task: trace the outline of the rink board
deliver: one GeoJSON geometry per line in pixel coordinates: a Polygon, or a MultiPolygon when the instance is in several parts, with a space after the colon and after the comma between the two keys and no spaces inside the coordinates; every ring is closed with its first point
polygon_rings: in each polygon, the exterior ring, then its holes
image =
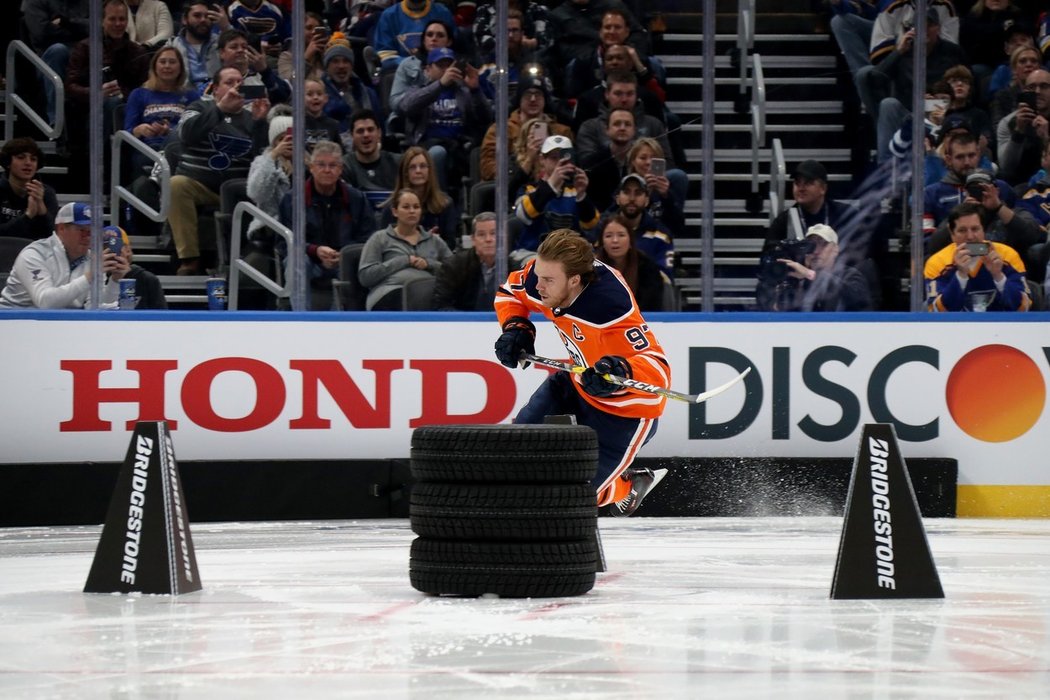
{"type": "MultiPolygon", "coordinates": [[[[135,420],[168,420],[180,460],[301,460],[406,458],[412,428],[425,424],[507,422],[547,374],[546,369],[508,370],[494,361],[491,348],[497,334],[492,314],[293,314],[176,312],[123,315],[88,312],[6,312],[0,320],[3,341],[0,374],[7,399],[0,404],[0,464],[119,461],[135,420]]],[[[745,367],[753,368],[749,380],[702,406],[671,403],[660,422],[658,435],[641,453],[650,457],[852,457],[863,422],[893,422],[906,456],[953,458],[959,464],[960,514],[981,515],[989,503],[1016,496],[1028,510],[1045,507],[1050,476],[1050,432],[1045,407],[1050,351],[1047,315],[954,317],[899,314],[838,315],[654,314],[649,320],[673,367],[672,388],[695,393],[723,383],[745,367]]],[[[540,323],[537,353],[554,357],[567,356],[552,326],[540,323]]]]}

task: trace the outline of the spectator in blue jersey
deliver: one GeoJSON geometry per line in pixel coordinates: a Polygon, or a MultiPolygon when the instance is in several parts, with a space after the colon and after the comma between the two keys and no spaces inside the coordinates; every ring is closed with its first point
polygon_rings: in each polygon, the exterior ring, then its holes
{"type": "Polygon", "coordinates": [[[1026,188],[1017,203],[1017,208],[1028,212],[1038,224],[1042,241],[1029,247],[1026,256],[1029,279],[1046,282],[1044,276],[1050,260],[1050,246],[1045,235],[1050,229],[1050,167],[1050,139],[1044,144],[1042,156],[1042,167],[1030,179],[1026,188]]]}
{"type": "Polygon", "coordinates": [[[627,226],[634,240],[634,245],[654,262],[669,279],[674,278],[674,249],[673,238],[670,231],[648,213],[649,195],[645,179],[639,174],[633,173],[625,176],[620,183],[615,198],[614,206],[606,213],[619,217],[627,226]]]}
{"type": "Polygon", "coordinates": [[[232,26],[246,33],[260,37],[262,53],[276,57],[280,52],[286,39],[290,38],[290,24],[288,19],[277,5],[266,0],[234,0],[228,7],[228,14],[232,26]]]}
{"type": "MultiPolygon", "coordinates": [[[[170,136],[175,133],[179,122],[188,105],[199,99],[201,94],[187,80],[187,71],[181,54],[174,46],[166,46],[154,53],[150,62],[149,76],[142,86],[132,91],[128,98],[124,118],[124,129],[137,137],[156,151],[162,152],[170,136]]],[[[152,166],[152,162],[136,150],[132,156],[133,172],[138,173],[144,168],[152,166]]]]}
{"type": "Polygon", "coordinates": [[[664,311],[664,284],[670,284],[657,264],[636,246],[637,240],[633,233],[629,222],[620,214],[604,219],[599,225],[594,257],[619,271],[630,288],[640,309],[644,311],[664,311]]]}
{"type": "Polygon", "coordinates": [[[383,11],[378,21],[374,36],[374,45],[380,59],[383,72],[393,72],[404,59],[410,56],[421,43],[422,34],[427,23],[433,20],[441,20],[449,26],[455,25],[451,11],[443,4],[434,0],[402,0],[383,11]]]}
{"type": "Polygon", "coordinates": [[[218,31],[228,27],[228,19],[225,13],[212,8],[205,2],[190,2],[185,5],[182,17],[181,29],[168,43],[181,53],[186,64],[190,82],[200,91],[204,90],[214,74],[223,64],[219,56],[218,39],[218,31]]]}
{"type": "Polygon", "coordinates": [[[243,83],[243,78],[238,68],[228,67],[219,70],[214,78],[213,99],[198,100],[186,110],[178,127],[182,153],[176,172],[171,181],[171,203],[169,220],[179,262],[178,275],[192,275],[204,272],[200,258],[197,205],[218,206],[220,185],[226,180],[246,177],[253,158],[266,144],[268,124],[266,119],[269,103],[265,98],[253,100],[246,110],[246,101],[239,91],[243,83]]]}
{"type": "Polygon", "coordinates": [[[964,202],[953,209],[946,218],[952,241],[927,259],[924,271],[927,310],[936,312],[951,311],[1027,311],[1031,305],[1025,277],[1025,267],[1017,251],[1003,243],[986,241],[980,207],[974,202],[964,202]]]}
{"type": "Polygon", "coordinates": [[[392,112],[397,112],[401,101],[406,93],[427,83],[428,78],[424,70],[430,51],[437,48],[451,48],[454,39],[453,28],[442,20],[431,20],[426,25],[423,32],[421,44],[411,55],[407,57],[398,65],[390,92],[388,108],[392,112]]]}
{"type": "Polygon", "coordinates": [[[541,163],[538,178],[524,187],[515,204],[515,216],[524,224],[511,254],[512,263],[520,268],[535,256],[542,238],[550,231],[566,228],[581,232],[588,237],[599,223],[599,212],[587,196],[588,178],[586,171],[574,164],[573,142],[565,136],[554,135],[547,138],[540,149],[541,163]]]}
{"type": "Polygon", "coordinates": [[[450,48],[435,48],[429,52],[425,69],[428,82],[423,86],[407,92],[401,100],[399,111],[405,117],[408,139],[411,143],[428,149],[438,170],[438,177],[445,188],[467,171],[469,151],[482,140],[483,134],[493,120],[492,108],[480,89],[478,70],[464,61],[456,61],[456,56],[450,48]]]}
{"type": "Polygon", "coordinates": [[[354,112],[361,109],[368,109],[377,114],[383,114],[380,101],[374,89],[361,81],[355,73],[353,65],[354,55],[346,36],[337,31],[331,37],[326,47],[324,55],[324,72],[323,80],[328,97],[324,110],[327,116],[338,122],[340,133],[345,132],[349,129],[348,118],[354,112]]]}
{"type": "MultiPolygon", "coordinates": [[[[220,33],[218,40],[218,49],[222,67],[234,67],[241,72],[244,85],[261,85],[265,86],[268,101],[272,104],[289,102],[291,95],[291,85],[279,76],[267,63],[266,55],[252,46],[247,35],[242,30],[230,29],[220,33]]],[[[202,94],[211,94],[212,86],[208,85],[202,94]]]]}
{"type": "Polygon", "coordinates": [[[992,178],[989,173],[977,169],[978,157],[978,143],[970,133],[953,136],[947,144],[944,156],[947,172],[941,181],[925,188],[923,225],[924,235],[928,239],[927,252],[939,250],[948,243],[949,235],[947,224],[948,215],[957,205],[967,202],[974,205],[982,216],[982,232],[988,239],[1005,243],[1022,255],[1041,238],[1039,228],[1029,212],[1015,209],[1017,195],[1006,181],[992,178]]]}
{"type": "Polygon", "coordinates": [[[854,214],[854,209],[848,204],[828,198],[828,174],[826,168],[818,161],[810,159],[801,162],[794,170],[792,188],[794,205],[781,212],[772,222],[766,237],[763,252],[768,252],[786,239],[800,239],[811,226],[818,224],[825,224],[842,234],[838,237],[849,240],[849,228],[848,223],[854,214]]]}
{"type": "Polygon", "coordinates": [[[31,137],[17,137],[6,142],[0,150],[0,164],[4,169],[4,175],[0,180],[0,236],[10,236],[31,239],[42,239],[51,235],[54,218],[58,211],[57,196],[53,188],[39,180],[38,172],[43,160],[43,152],[31,137]]]}

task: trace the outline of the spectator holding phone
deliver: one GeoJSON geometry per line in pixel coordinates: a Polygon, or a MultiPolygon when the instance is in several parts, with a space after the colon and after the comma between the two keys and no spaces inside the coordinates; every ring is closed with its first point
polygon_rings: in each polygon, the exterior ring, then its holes
{"type": "Polygon", "coordinates": [[[646,212],[655,220],[676,236],[680,235],[685,231],[684,212],[674,198],[670,196],[670,184],[666,174],[667,166],[662,147],[656,140],[649,137],[643,137],[636,140],[627,153],[627,174],[636,174],[644,178],[648,193],[649,202],[646,212]]]}
{"type": "Polygon", "coordinates": [[[420,45],[397,66],[388,100],[388,105],[391,112],[397,112],[402,99],[407,92],[423,86],[429,81],[424,69],[430,51],[437,48],[452,48],[454,31],[451,25],[440,19],[432,19],[425,24],[420,45]]]}
{"type": "MultiPolygon", "coordinates": [[[[507,122],[507,131],[508,145],[512,147],[517,140],[522,124],[530,120],[537,120],[532,125],[532,130],[528,139],[532,146],[531,152],[539,155],[539,147],[549,135],[560,135],[572,139],[573,134],[569,127],[559,123],[546,110],[550,95],[544,78],[527,74],[518,81],[516,100],[517,108],[511,112],[507,122]]],[[[480,180],[494,180],[496,175],[496,125],[492,124],[487,130],[481,144],[480,165],[480,180]]],[[[513,179],[516,163],[512,157],[510,165],[513,179]]]]}
{"type": "Polygon", "coordinates": [[[222,65],[218,49],[218,34],[229,27],[229,19],[220,5],[209,5],[205,2],[188,2],[183,11],[181,29],[168,43],[181,53],[186,64],[190,82],[201,92],[206,88],[212,76],[222,65]]]}
{"type": "Polygon", "coordinates": [[[285,42],[286,48],[278,55],[277,68],[278,75],[284,80],[291,81],[298,65],[305,69],[304,79],[321,79],[324,73],[324,54],[331,32],[325,24],[323,16],[316,12],[310,11],[305,13],[304,24],[304,42],[305,48],[302,61],[296,61],[292,53],[291,39],[285,42]]]}
{"type": "Polygon", "coordinates": [[[1007,182],[993,178],[989,173],[978,169],[978,143],[971,133],[955,135],[946,144],[944,156],[947,172],[940,182],[927,186],[925,190],[923,228],[927,242],[927,252],[939,250],[949,241],[946,219],[956,206],[965,202],[975,205],[982,216],[982,234],[993,240],[1006,243],[1023,255],[1028,248],[1040,239],[1039,227],[1028,211],[1015,210],[1016,194],[1007,182]]]}
{"type": "MultiPolygon", "coordinates": [[[[291,96],[291,85],[268,66],[266,55],[261,50],[258,44],[258,37],[251,37],[244,32],[236,29],[228,29],[220,34],[218,40],[219,59],[223,68],[231,67],[237,69],[242,76],[241,96],[248,101],[265,98],[272,104],[287,103],[291,96]]],[[[212,95],[213,85],[208,85],[202,93],[206,95],[212,95]]]]}
{"type": "MultiPolygon", "coordinates": [[[[55,219],[55,231],[50,237],[29,243],[18,255],[0,297],[0,308],[27,308],[48,309],[83,308],[89,300],[92,271],[90,260],[91,238],[91,208],[86,202],[70,202],[59,209],[55,219]]],[[[105,276],[100,306],[115,307],[119,291],[119,282],[129,271],[128,260],[109,249],[102,251],[102,271],[105,276]]]]}
{"type": "Polygon", "coordinates": [[[480,142],[485,129],[493,122],[492,108],[480,89],[478,70],[447,48],[435,48],[429,52],[424,70],[428,81],[424,86],[408,91],[401,100],[398,110],[405,118],[408,141],[428,149],[435,163],[441,183],[446,187],[467,172],[469,151],[480,142]]]}
{"type": "Polygon", "coordinates": [[[980,207],[972,202],[964,202],[951,210],[946,220],[952,241],[928,258],[924,270],[927,309],[934,312],[953,311],[1026,311],[1032,306],[1025,278],[1025,267],[1017,251],[1006,244],[986,241],[980,207]]]}
{"type": "Polygon", "coordinates": [[[197,205],[218,206],[220,184],[229,179],[246,177],[253,159],[266,145],[268,134],[267,113],[270,105],[264,96],[248,104],[241,92],[243,81],[241,71],[233,66],[219,69],[214,78],[213,100],[201,99],[188,107],[178,126],[178,135],[182,148],[182,155],[171,181],[171,200],[169,222],[180,263],[176,275],[198,275],[204,270],[200,258],[197,205]]]}
{"type": "Polygon", "coordinates": [[[586,171],[576,165],[572,141],[564,136],[553,135],[548,137],[541,146],[541,165],[538,178],[524,187],[515,203],[515,215],[524,225],[511,253],[511,262],[519,268],[535,256],[540,243],[547,233],[553,230],[568,228],[586,235],[593,232],[599,221],[599,211],[587,196],[589,180],[586,171]]]}
{"type": "Polygon", "coordinates": [[[54,189],[36,178],[43,159],[43,153],[35,141],[28,137],[18,137],[6,142],[0,150],[0,164],[4,169],[5,176],[0,180],[0,236],[11,236],[29,239],[42,239],[51,235],[54,219],[58,210],[57,197],[54,189]]]}
{"type": "Polygon", "coordinates": [[[999,175],[1011,185],[1023,183],[1040,165],[1042,146],[1050,137],[1050,72],[1038,69],[1029,73],[1025,81],[1025,90],[1019,94],[1016,110],[1002,119],[997,126],[998,161],[1000,166],[999,175]]]}
{"type": "Polygon", "coordinates": [[[289,19],[276,4],[265,0],[235,0],[228,5],[227,10],[231,25],[247,34],[260,37],[260,51],[265,55],[276,56],[281,50],[285,41],[290,37],[290,24],[289,19]]]}

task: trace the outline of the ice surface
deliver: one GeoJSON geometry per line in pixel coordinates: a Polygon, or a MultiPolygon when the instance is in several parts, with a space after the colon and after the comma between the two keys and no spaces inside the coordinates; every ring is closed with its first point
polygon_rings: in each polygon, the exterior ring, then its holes
{"type": "Polygon", "coordinates": [[[1050,697],[1050,521],[928,520],[926,525],[947,598],[940,601],[833,601],[828,598],[841,524],[837,518],[650,519],[601,520],[609,568],[588,596],[549,600],[465,599],[427,597],[410,588],[407,572],[411,534],[407,521],[195,524],[192,529],[204,591],[177,597],[82,594],[100,529],[95,527],[0,529],[0,698],[257,698],[261,697],[436,698],[793,698],[883,697],[903,698],[1050,697]]]}

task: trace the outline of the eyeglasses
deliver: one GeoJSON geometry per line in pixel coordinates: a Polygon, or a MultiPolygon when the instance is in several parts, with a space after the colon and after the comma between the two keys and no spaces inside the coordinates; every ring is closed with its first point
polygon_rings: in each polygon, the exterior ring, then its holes
{"type": "Polygon", "coordinates": [[[321,170],[336,170],[342,168],[342,162],[338,161],[334,162],[328,161],[315,161],[311,163],[311,167],[321,170]]]}

